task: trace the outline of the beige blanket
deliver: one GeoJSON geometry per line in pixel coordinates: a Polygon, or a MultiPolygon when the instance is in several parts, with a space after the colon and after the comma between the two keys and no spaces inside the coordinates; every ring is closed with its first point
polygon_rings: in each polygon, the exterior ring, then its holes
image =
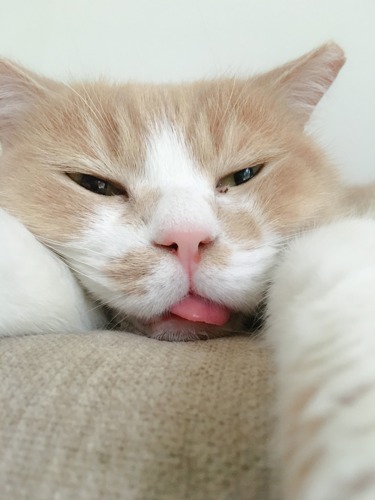
{"type": "Polygon", "coordinates": [[[272,391],[268,383],[269,366],[268,355],[258,340],[248,337],[229,338],[187,343],[167,343],[118,332],[97,332],[88,334],[63,334],[0,338],[0,498],[6,500],[68,500],[124,499],[267,500],[270,470],[266,447],[271,425],[269,408],[272,391]]]}

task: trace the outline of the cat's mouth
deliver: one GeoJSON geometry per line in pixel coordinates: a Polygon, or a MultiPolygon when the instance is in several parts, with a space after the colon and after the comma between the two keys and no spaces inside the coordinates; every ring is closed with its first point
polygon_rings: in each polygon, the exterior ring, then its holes
{"type": "Polygon", "coordinates": [[[190,293],[159,316],[146,321],[129,318],[117,324],[120,329],[135,331],[139,334],[163,341],[185,341],[204,340],[236,334],[247,334],[258,331],[263,324],[263,301],[248,315],[230,310],[228,307],[215,303],[194,293],[190,293]]]}
{"type": "Polygon", "coordinates": [[[226,306],[215,303],[193,293],[189,294],[172,306],[162,314],[146,322],[135,321],[136,326],[140,333],[147,336],[161,340],[186,341],[204,339],[228,335],[227,328],[232,322],[233,318],[232,311],[226,306]]]}

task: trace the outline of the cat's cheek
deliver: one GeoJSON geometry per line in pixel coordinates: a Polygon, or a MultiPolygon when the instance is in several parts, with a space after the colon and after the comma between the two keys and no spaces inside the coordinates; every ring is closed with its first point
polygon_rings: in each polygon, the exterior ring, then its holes
{"type": "Polygon", "coordinates": [[[228,196],[220,200],[219,211],[218,215],[220,222],[222,232],[226,240],[230,243],[232,248],[238,245],[244,248],[251,248],[258,244],[263,238],[263,233],[266,219],[260,209],[255,194],[245,200],[243,196],[235,196],[234,194],[230,197],[228,196]]]}
{"type": "Polygon", "coordinates": [[[99,259],[102,263],[110,264],[114,258],[120,260],[129,252],[141,251],[148,242],[147,236],[145,235],[142,224],[134,217],[132,223],[128,222],[132,215],[128,213],[126,204],[121,204],[118,206],[98,207],[91,215],[90,219],[86,220],[86,228],[82,238],[82,248],[88,249],[88,254],[93,256],[94,259],[99,259]]]}
{"type": "MultiPolygon", "coordinates": [[[[156,265],[150,265],[146,258],[143,266],[135,267],[136,274],[131,272],[131,266],[127,265],[123,267],[107,266],[101,280],[101,286],[91,285],[94,292],[108,305],[124,315],[143,321],[149,321],[163,314],[175,303],[184,297],[189,292],[189,279],[179,264],[171,259],[160,260],[156,254],[156,265]]],[[[131,264],[132,260],[124,258],[127,264],[131,264]]]]}
{"type": "Polygon", "coordinates": [[[237,251],[233,252],[226,266],[214,270],[207,267],[203,267],[196,273],[195,280],[195,289],[197,293],[210,298],[210,300],[223,304],[234,311],[247,314],[252,312],[264,295],[276,257],[277,251],[274,247],[266,245],[259,249],[247,251],[237,251]]]}

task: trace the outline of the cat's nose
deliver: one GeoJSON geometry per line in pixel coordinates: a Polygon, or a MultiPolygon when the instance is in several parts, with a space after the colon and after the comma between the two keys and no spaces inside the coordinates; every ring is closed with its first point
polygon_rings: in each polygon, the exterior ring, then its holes
{"type": "Polygon", "coordinates": [[[198,264],[201,258],[201,250],[214,241],[214,236],[209,231],[193,229],[184,231],[176,230],[164,233],[154,241],[155,245],[164,249],[167,251],[175,253],[183,266],[187,273],[191,276],[198,264]]]}

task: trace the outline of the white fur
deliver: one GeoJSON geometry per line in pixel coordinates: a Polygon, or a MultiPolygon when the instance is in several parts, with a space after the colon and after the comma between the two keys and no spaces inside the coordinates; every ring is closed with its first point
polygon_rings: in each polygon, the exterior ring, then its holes
{"type": "Polygon", "coordinates": [[[196,192],[208,193],[209,184],[204,176],[202,171],[197,166],[196,162],[188,148],[184,137],[182,131],[173,126],[167,122],[152,127],[147,142],[147,154],[145,164],[145,172],[144,181],[148,188],[163,188],[169,191],[172,186],[187,189],[192,189],[196,192]]]}
{"type": "Polygon", "coordinates": [[[207,266],[199,269],[196,274],[196,288],[198,293],[204,296],[209,296],[214,302],[223,303],[235,311],[252,312],[262,298],[267,281],[270,279],[270,275],[277,251],[272,245],[266,245],[259,248],[255,248],[251,250],[243,250],[235,248],[227,265],[217,273],[212,273],[212,269],[207,266]]]}
{"type": "Polygon", "coordinates": [[[85,295],[66,265],[49,250],[36,240],[34,236],[16,219],[0,209],[0,335],[28,334],[53,331],[58,332],[95,329],[105,326],[105,319],[102,312],[98,310],[97,305],[85,295]]]}
{"type": "Polygon", "coordinates": [[[166,231],[181,230],[193,230],[197,228],[202,231],[206,231],[208,236],[214,239],[218,231],[218,224],[212,206],[214,196],[213,183],[209,178],[203,175],[203,171],[199,168],[188,147],[181,131],[166,123],[153,128],[147,141],[147,154],[145,164],[145,173],[143,182],[149,188],[157,190],[161,195],[156,211],[151,220],[149,238],[158,241],[166,231]]]}
{"type": "Polygon", "coordinates": [[[283,500],[369,500],[375,498],[375,221],[370,219],[353,219],[335,223],[306,235],[291,245],[276,273],[269,300],[268,338],[275,350],[277,373],[279,440],[282,462],[283,500]],[[295,448],[294,453],[288,454],[291,448],[295,448]]]}

